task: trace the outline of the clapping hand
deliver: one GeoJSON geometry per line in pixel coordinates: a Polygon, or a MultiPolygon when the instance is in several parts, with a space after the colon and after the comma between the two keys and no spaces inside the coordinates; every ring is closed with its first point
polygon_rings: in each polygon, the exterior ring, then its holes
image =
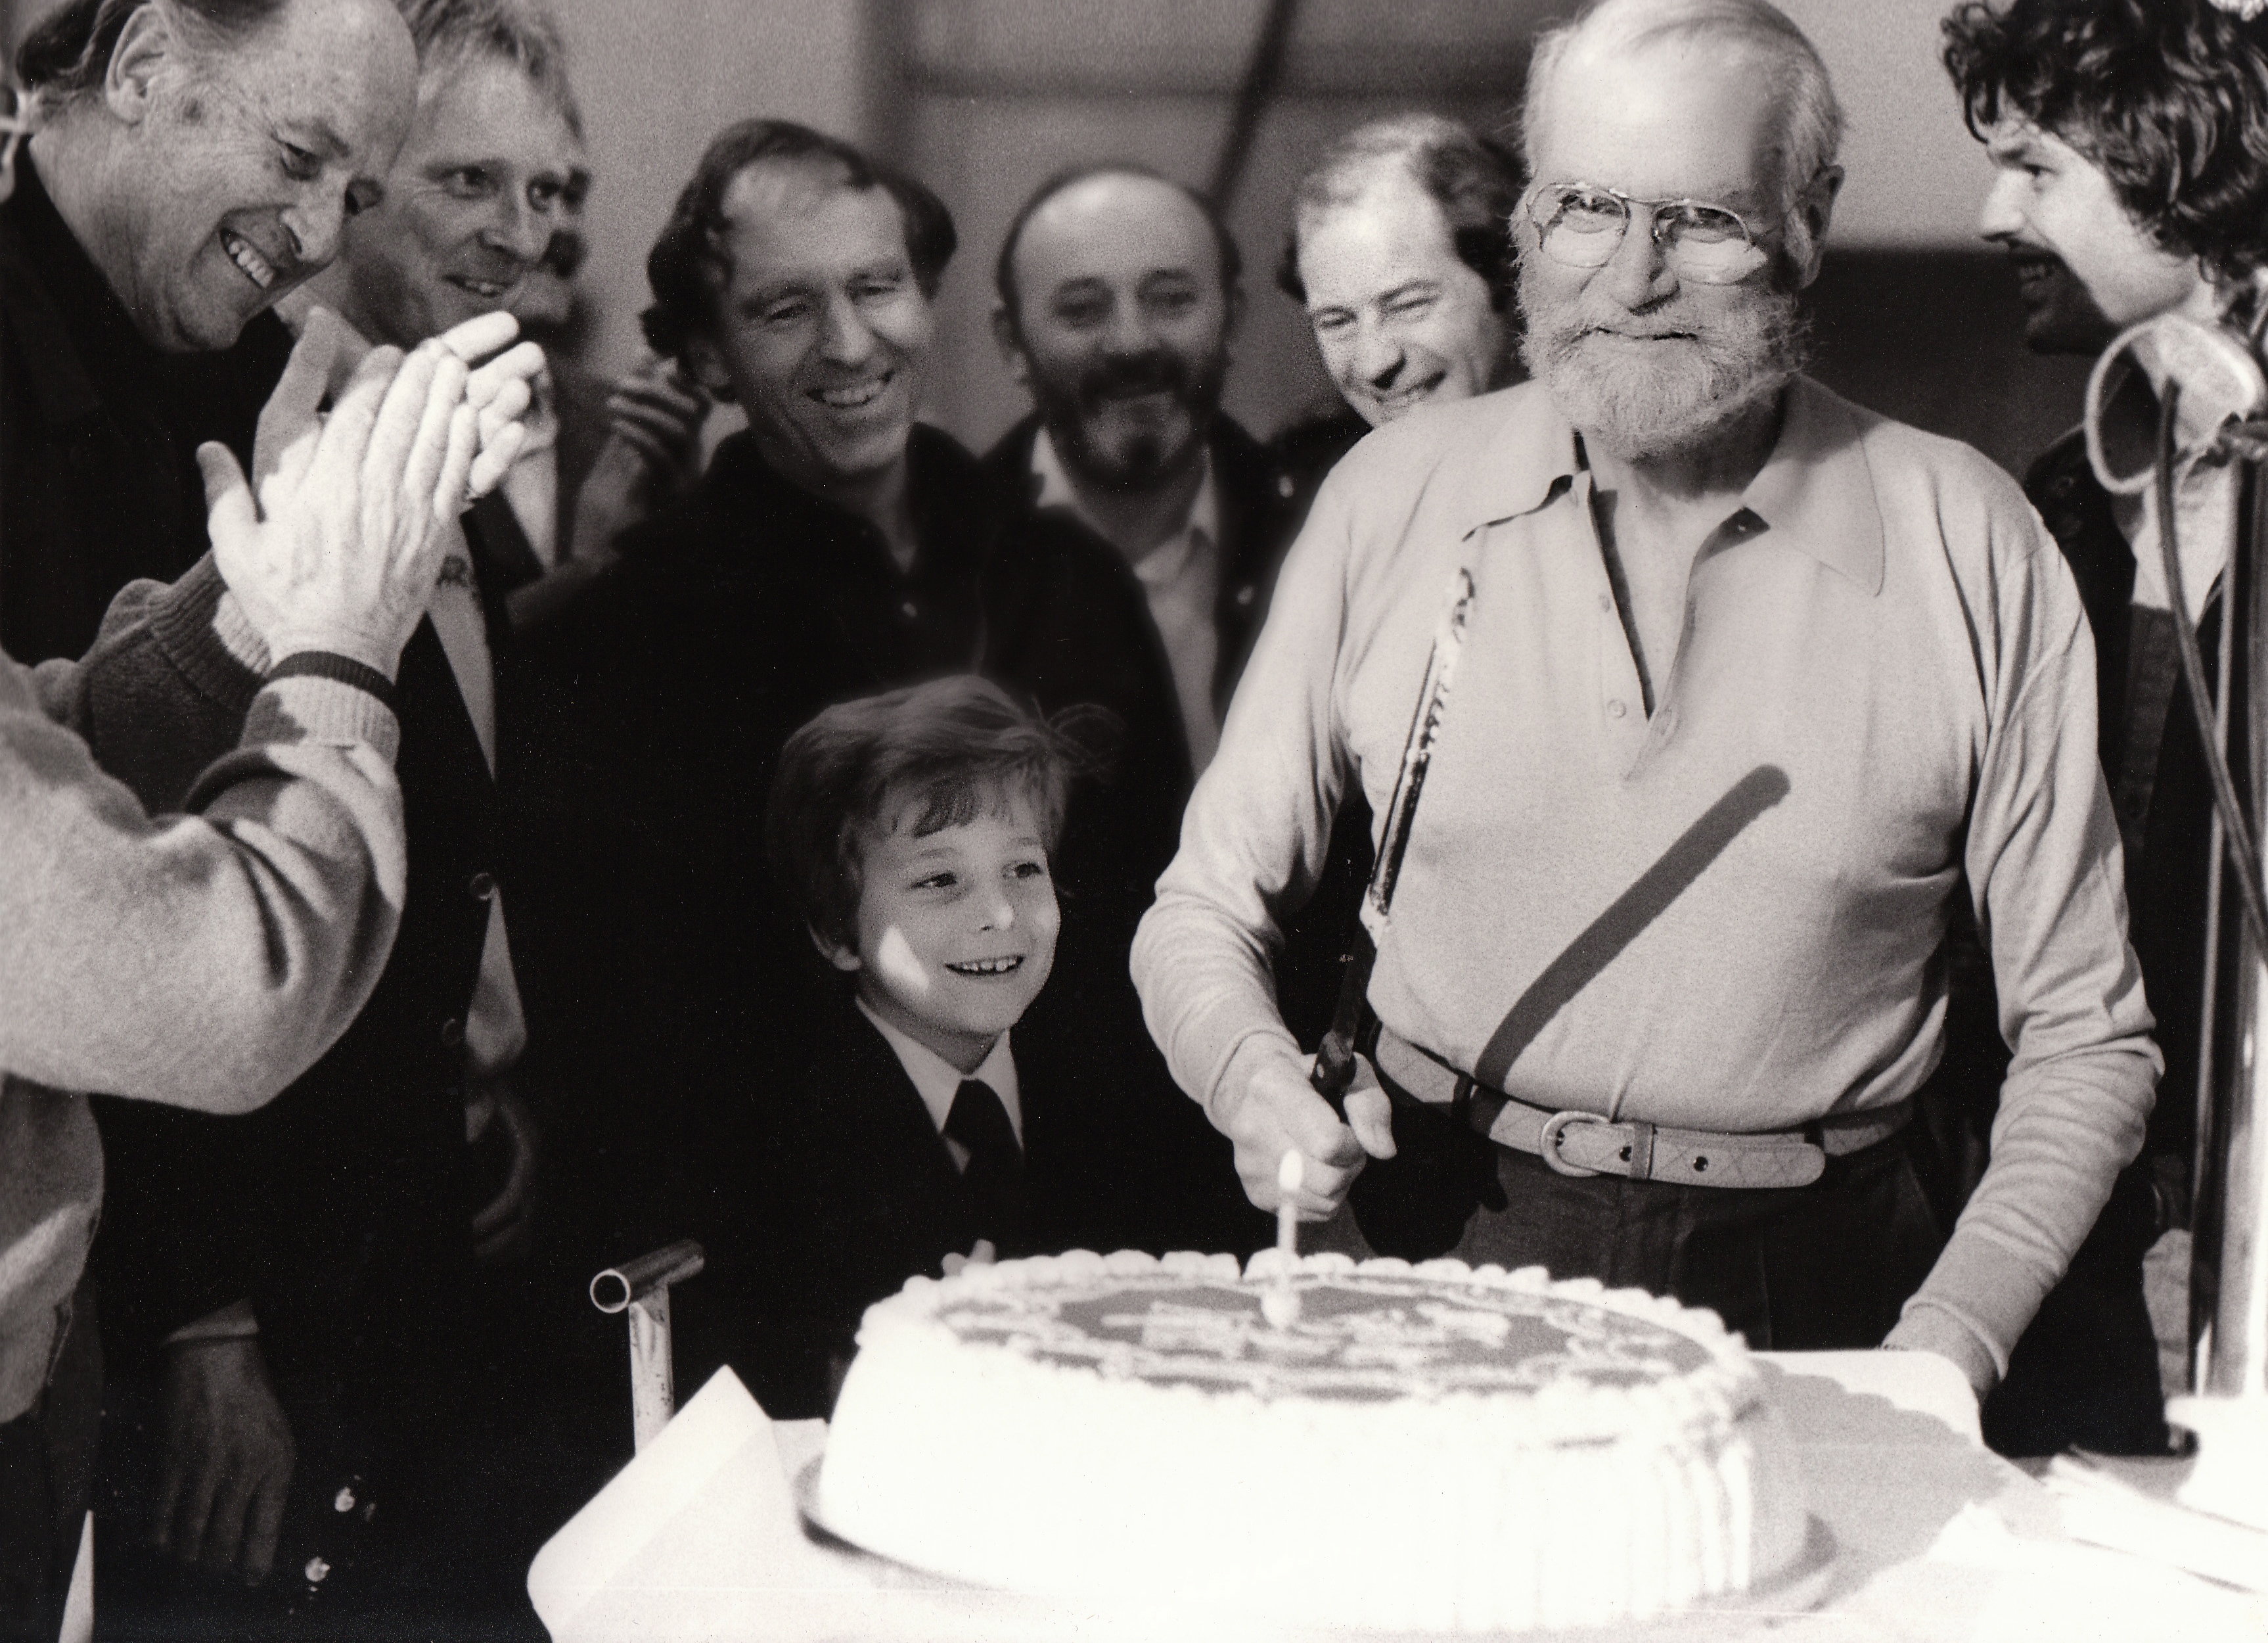
{"type": "Polygon", "coordinates": [[[609,435],[578,495],[571,552],[578,557],[603,558],[611,555],[620,536],[671,495],[685,489],[698,476],[702,429],[711,406],[708,397],[673,365],[650,354],[617,387],[608,401],[609,435]]]}
{"type": "MultiPolygon", "coordinates": [[[[468,368],[449,348],[431,341],[405,356],[390,347],[370,350],[353,370],[328,416],[308,416],[306,426],[282,446],[255,498],[232,453],[216,442],[196,452],[208,497],[210,532],[219,571],[276,659],[312,649],[342,654],[391,678],[408,637],[424,612],[439,570],[444,524],[460,507],[477,454],[480,412],[465,398],[468,368]]],[[[301,342],[262,421],[313,402],[329,376],[339,339],[318,318],[301,342]]]]}
{"type": "MultiPolygon", "coordinates": [[[[463,395],[477,414],[478,449],[467,481],[465,505],[493,490],[517,458],[526,431],[520,423],[532,401],[532,382],[545,365],[541,348],[531,342],[514,343],[519,328],[512,315],[499,312],[476,316],[430,340],[468,366],[463,395]]],[[[252,480],[256,491],[278,468],[285,450],[319,432],[321,404],[335,398],[372,350],[370,342],[329,309],[313,307],[284,372],[257,423],[252,480]]]]}

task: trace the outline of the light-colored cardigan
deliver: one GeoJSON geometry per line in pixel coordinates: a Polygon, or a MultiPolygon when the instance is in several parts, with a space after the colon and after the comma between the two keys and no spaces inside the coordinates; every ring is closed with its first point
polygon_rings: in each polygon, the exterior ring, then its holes
{"type": "Polygon", "coordinates": [[[250,709],[239,747],[203,771],[178,816],[151,818],[114,773],[132,776],[137,760],[164,760],[162,712],[145,718],[105,688],[107,664],[147,645],[166,649],[179,689],[193,692],[202,667],[256,646],[207,562],[171,589],[141,583],[122,593],[87,660],[26,668],[0,653],[0,1422],[23,1414],[42,1389],[99,1212],[103,1163],[85,1092],[113,1094],[220,1114],[243,1112],[270,1098],[313,1062],[353,1020],[379,975],[397,926],[407,878],[394,714],[361,689],[304,675],[269,682],[250,709]]]}

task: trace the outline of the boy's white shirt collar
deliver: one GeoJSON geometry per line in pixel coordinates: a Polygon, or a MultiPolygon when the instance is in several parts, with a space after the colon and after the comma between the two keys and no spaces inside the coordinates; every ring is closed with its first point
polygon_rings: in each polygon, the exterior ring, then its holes
{"type": "MultiPolygon", "coordinates": [[[[970,1078],[987,1084],[1000,1100],[1020,1146],[1023,1138],[1019,1081],[1008,1033],[1003,1033],[984,1061],[973,1073],[964,1074],[935,1052],[876,1013],[861,997],[855,1000],[859,1010],[885,1038],[915,1087],[941,1137],[961,1084],[970,1078]]],[[[957,1167],[966,1164],[966,1155],[957,1144],[947,1140],[957,1167]]]]}

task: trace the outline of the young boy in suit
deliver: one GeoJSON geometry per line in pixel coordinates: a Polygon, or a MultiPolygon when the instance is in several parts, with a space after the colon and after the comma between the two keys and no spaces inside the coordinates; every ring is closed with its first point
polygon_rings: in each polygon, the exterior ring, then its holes
{"type": "Polygon", "coordinates": [[[1011,1039],[1050,973],[1061,917],[1049,862],[1060,829],[1074,752],[1062,734],[987,681],[957,675],[827,709],[785,744],[770,797],[766,842],[779,886],[843,985],[836,1006],[813,1024],[793,1087],[777,1093],[767,1249],[747,1252],[753,1292],[742,1367],[776,1416],[824,1412],[865,1308],[918,1273],[942,1274],[967,1261],[1055,1250],[1124,1237],[1123,1200],[1098,1143],[1111,1130],[1108,1104],[1064,1078],[1058,1059],[1011,1039]]]}

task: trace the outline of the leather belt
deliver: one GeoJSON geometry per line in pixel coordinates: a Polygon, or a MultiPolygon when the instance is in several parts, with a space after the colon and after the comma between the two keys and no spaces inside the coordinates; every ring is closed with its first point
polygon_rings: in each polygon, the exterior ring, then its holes
{"type": "Polygon", "coordinates": [[[1784,1188],[1808,1185],[1822,1177],[1828,1157],[1852,1153],[1896,1133],[1913,1116],[1911,1099],[1883,1109],[1822,1120],[1800,1131],[1739,1134],[1680,1129],[1635,1121],[1614,1122],[1587,1111],[1545,1109],[1484,1087],[1381,1025],[1370,1055],[1383,1079],[1425,1103],[1461,1109],[1469,1127],[1496,1144],[1540,1157],[1551,1169],[1566,1175],[1616,1175],[1640,1180],[1726,1188],[1784,1188]]]}

